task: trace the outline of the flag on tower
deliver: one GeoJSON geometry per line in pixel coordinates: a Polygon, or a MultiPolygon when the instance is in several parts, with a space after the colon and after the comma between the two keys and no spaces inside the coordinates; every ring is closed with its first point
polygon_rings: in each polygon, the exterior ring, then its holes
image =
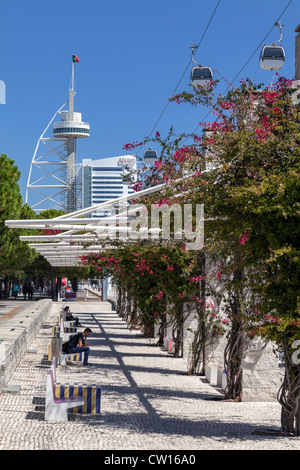
{"type": "Polygon", "coordinates": [[[76,62],[80,62],[79,59],[76,55],[73,55],[72,58],[73,63],[76,62]]]}

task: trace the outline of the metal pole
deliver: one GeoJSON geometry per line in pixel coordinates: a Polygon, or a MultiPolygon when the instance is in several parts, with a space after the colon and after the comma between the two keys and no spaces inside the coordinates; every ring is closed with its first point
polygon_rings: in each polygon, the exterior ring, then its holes
{"type": "Polygon", "coordinates": [[[74,92],[74,62],[72,62],[72,76],[71,87],[74,92]]]}

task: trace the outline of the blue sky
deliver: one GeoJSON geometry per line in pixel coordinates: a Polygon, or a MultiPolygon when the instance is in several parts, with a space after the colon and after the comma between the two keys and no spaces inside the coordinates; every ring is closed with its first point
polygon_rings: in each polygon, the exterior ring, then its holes
{"type": "MultiPolygon", "coordinates": [[[[82,112],[82,118],[91,124],[91,137],[78,142],[77,151],[78,163],[83,158],[99,158],[127,154],[121,147],[128,142],[139,141],[149,135],[178,83],[190,60],[190,45],[199,43],[218,1],[214,0],[152,0],[146,3],[139,0],[116,0],[110,2],[99,0],[0,0],[1,32],[0,59],[0,79],[6,83],[6,104],[0,104],[0,152],[14,159],[21,172],[20,188],[24,198],[30,164],[38,138],[56,111],[67,100],[71,77],[71,54],[76,54],[81,62],[75,65],[75,80],[76,84],[75,111],[82,112]]],[[[230,82],[243,67],[288,4],[290,0],[222,0],[195,56],[196,60],[216,71],[215,78],[220,78],[219,73],[230,82]]],[[[164,136],[172,125],[177,133],[192,132],[207,113],[207,109],[169,103],[155,130],[164,136]]],[[[300,23],[300,11],[299,0],[293,0],[281,19],[283,25],[283,44],[286,54],[286,61],[280,73],[287,78],[294,78],[295,56],[295,29],[300,23]]],[[[240,78],[248,77],[256,82],[271,83],[275,72],[261,70],[259,66],[259,50],[235,80],[236,86],[240,78]]],[[[189,90],[190,66],[176,91],[189,90]]],[[[270,44],[279,39],[279,30],[274,28],[265,42],[270,44]]],[[[219,85],[220,92],[228,85],[222,80],[219,85]]]]}

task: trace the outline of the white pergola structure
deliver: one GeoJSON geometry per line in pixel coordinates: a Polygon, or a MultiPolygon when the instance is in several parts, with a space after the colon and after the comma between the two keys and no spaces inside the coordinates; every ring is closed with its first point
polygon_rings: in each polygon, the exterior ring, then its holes
{"type": "MultiPolygon", "coordinates": [[[[51,219],[6,220],[5,225],[10,228],[33,229],[42,230],[46,233],[42,235],[20,235],[20,240],[29,243],[29,247],[37,251],[53,266],[61,267],[82,266],[81,256],[114,248],[112,241],[121,240],[122,244],[133,243],[137,237],[128,235],[132,229],[130,222],[135,219],[138,213],[142,212],[145,207],[142,203],[131,205],[134,199],[138,200],[153,193],[159,193],[158,199],[164,198],[164,190],[168,188],[168,183],[164,183],[102,203],[51,219]],[[105,211],[109,214],[100,218],[93,218],[88,216],[97,211],[105,211]],[[117,212],[110,210],[117,207],[117,212]],[[112,211],[116,213],[111,215],[112,211]]],[[[140,236],[144,234],[145,238],[154,234],[157,238],[162,231],[159,227],[149,228],[147,221],[143,226],[143,221],[138,230],[140,236]]],[[[186,174],[172,183],[182,183],[194,175],[186,174]]],[[[180,191],[172,196],[176,198],[185,194],[180,191]]],[[[202,213],[201,220],[204,224],[204,214],[202,213]]],[[[211,171],[207,168],[202,174],[211,171]]]]}
{"type": "MultiPolygon", "coordinates": [[[[115,233],[124,233],[124,238],[122,235],[122,242],[127,243],[132,242],[126,235],[130,229],[128,222],[134,217],[138,210],[138,207],[131,209],[127,207],[131,200],[145,196],[155,192],[161,191],[166,187],[166,183],[112,200],[51,219],[6,220],[5,225],[10,228],[33,229],[46,231],[44,235],[24,235],[20,236],[20,240],[28,243],[30,248],[34,249],[44,257],[52,266],[63,267],[80,266],[82,263],[80,257],[88,254],[102,251],[109,248],[115,248],[108,243],[119,238],[115,233]],[[99,218],[92,218],[88,216],[98,210],[104,210],[118,206],[118,213],[115,215],[110,215],[99,218]]],[[[143,232],[151,233],[151,229],[145,226],[140,229],[143,232]]]]}

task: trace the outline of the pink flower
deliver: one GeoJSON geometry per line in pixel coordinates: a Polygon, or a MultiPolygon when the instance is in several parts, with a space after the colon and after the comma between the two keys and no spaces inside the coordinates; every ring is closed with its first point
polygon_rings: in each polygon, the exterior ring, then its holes
{"type": "Polygon", "coordinates": [[[140,182],[136,183],[133,187],[133,190],[136,192],[140,191],[142,188],[142,182],[140,182]]]}
{"type": "Polygon", "coordinates": [[[134,149],[136,147],[143,145],[143,142],[139,143],[136,141],[132,143],[125,144],[123,147],[124,150],[128,150],[130,151],[134,149]]]}
{"type": "Polygon", "coordinates": [[[239,244],[245,245],[245,242],[248,242],[250,240],[249,235],[247,232],[244,232],[242,236],[239,241],[241,243],[239,244]]]}

